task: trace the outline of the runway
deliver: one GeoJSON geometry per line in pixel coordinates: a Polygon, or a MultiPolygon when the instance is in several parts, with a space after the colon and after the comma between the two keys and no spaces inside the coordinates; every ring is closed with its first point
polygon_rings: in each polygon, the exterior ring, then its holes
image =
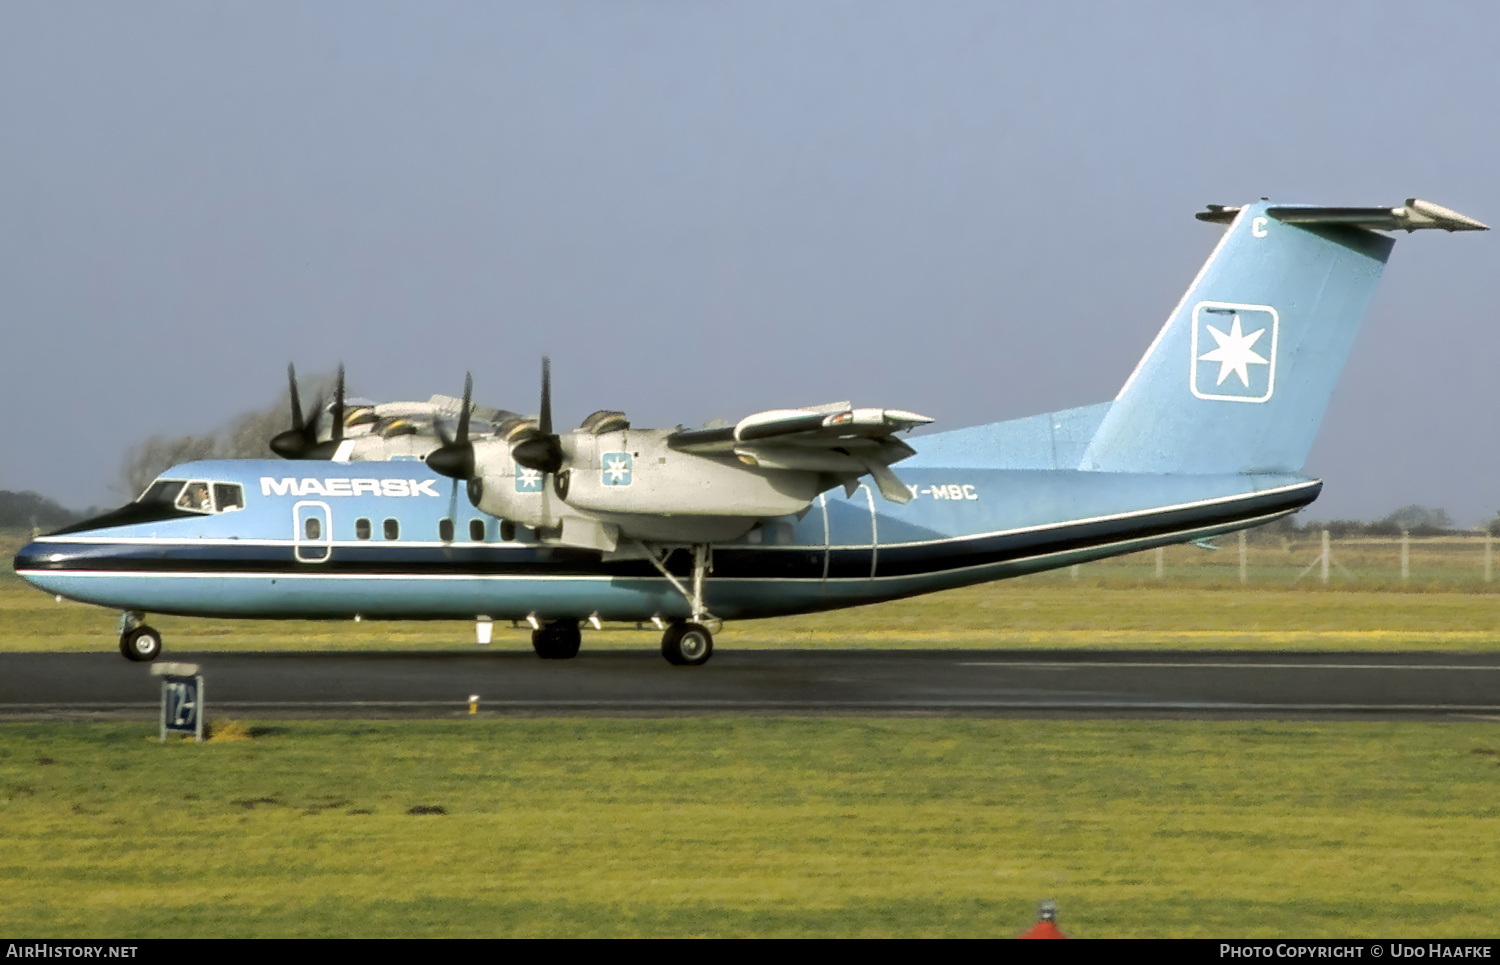
{"type": "MultiPolygon", "coordinates": [[[[786,715],[917,715],[1331,719],[1411,719],[1500,718],[1500,655],[1442,653],[1272,653],[1151,651],[721,651],[703,668],[673,667],[653,651],[584,652],[571,661],[541,661],[529,653],[468,651],[443,653],[347,652],[285,653],[172,653],[163,658],[201,665],[208,715],[271,719],[320,718],[456,717],[468,714],[470,695],[477,695],[480,714],[671,716],[705,714],[786,715]]],[[[38,719],[114,717],[155,719],[161,684],[146,664],[133,664],[112,653],[64,654],[0,654],[0,717],[38,719]]]]}

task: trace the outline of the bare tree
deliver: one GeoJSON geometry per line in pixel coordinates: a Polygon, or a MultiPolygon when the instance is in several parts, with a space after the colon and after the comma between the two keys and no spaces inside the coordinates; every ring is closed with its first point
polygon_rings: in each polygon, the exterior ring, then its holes
{"type": "Polygon", "coordinates": [[[210,458],[215,454],[218,439],[213,435],[169,438],[157,435],[134,447],[127,453],[122,470],[123,481],[127,491],[133,495],[138,495],[164,470],[179,463],[210,458]]]}
{"type": "MultiPolygon", "coordinates": [[[[283,389],[277,401],[267,408],[238,416],[222,428],[202,436],[187,435],[173,438],[154,436],[130,449],[125,456],[121,471],[121,481],[131,499],[137,496],[159,475],[174,465],[194,460],[218,458],[275,458],[269,449],[269,439],[292,424],[289,389],[283,389]]],[[[310,418],[320,403],[330,399],[335,376],[329,374],[321,374],[302,379],[300,389],[305,418],[310,418]]]]}

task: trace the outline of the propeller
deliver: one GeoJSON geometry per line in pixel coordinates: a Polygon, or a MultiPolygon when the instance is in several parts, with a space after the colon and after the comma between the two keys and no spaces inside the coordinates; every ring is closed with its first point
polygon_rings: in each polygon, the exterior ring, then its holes
{"type": "Polygon", "coordinates": [[[546,474],[557,473],[562,467],[564,456],[559,437],[553,430],[550,391],[550,358],[544,356],[542,360],[542,390],[538,426],[535,432],[512,448],[512,456],[517,465],[546,474]]]}
{"type": "Polygon", "coordinates": [[[332,447],[335,451],[343,439],[345,411],[345,372],[344,365],[340,363],[337,372],[337,376],[334,406],[332,412],[332,432],[331,439],[332,447]]]}
{"type": "MultiPolygon", "coordinates": [[[[290,459],[305,458],[305,453],[316,444],[316,417],[311,425],[305,424],[301,407],[298,385],[296,378],[294,364],[289,363],[288,370],[292,420],[292,428],[282,432],[273,437],[269,444],[272,451],[283,458],[290,459]]],[[[317,405],[314,409],[315,416],[321,405],[317,405]]]]}
{"type": "Polygon", "coordinates": [[[467,481],[473,477],[475,468],[475,457],[473,444],[469,439],[469,434],[472,388],[472,373],[466,373],[464,392],[456,437],[449,437],[440,421],[434,420],[434,429],[443,444],[428,454],[425,460],[428,466],[436,472],[454,479],[467,481]]]}
{"type": "Polygon", "coordinates": [[[318,438],[318,424],[324,407],[321,395],[316,398],[311,408],[311,420],[304,419],[294,365],[289,362],[288,371],[293,427],[274,436],[269,444],[272,451],[285,459],[330,459],[343,439],[343,424],[345,387],[344,368],[341,362],[338,369],[331,439],[321,443],[318,438]]]}

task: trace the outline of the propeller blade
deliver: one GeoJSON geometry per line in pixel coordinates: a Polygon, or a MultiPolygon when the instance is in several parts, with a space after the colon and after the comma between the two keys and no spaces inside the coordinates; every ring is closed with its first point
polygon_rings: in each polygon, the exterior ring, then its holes
{"type": "Polygon", "coordinates": [[[522,467],[543,473],[556,473],[561,468],[564,458],[559,438],[553,431],[552,424],[550,377],[550,357],[544,356],[542,360],[542,388],[537,430],[512,448],[512,456],[515,462],[522,467]]]}
{"type": "Polygon", "coordinates": [[[309,447],[318,444],[318,426],[324,412],[323,396],[320,392],[315,398],[310,409],[310,417],[303,428],[303,433],[309,447]]]}
{"type": "Polygon", "coordinates": [[[553,432],[551,406],[550,377],[550,357],[544,356],[542,360],[542,390],[539,414],[539,431],[544,435],[551,436],[553,432]]]}
{"type": "Polygon", "coordinates": [[[333,419],[331,440],[336,444],[342,441],[344,429],[345,407],[345,369],[342,362],[338,366],[336,385],[336,396],[332,415],[333,419]]]}
{"type": "Polygon", "coordinates": [[[306,458],[310,449],[316,444],[316,412],[322,403],[314,404],[314,421],[310,428],[305,422],[293,363],[289,363],[288,369],[292,422],[292,427],[278,434],[271,439],[269,445],[272,451],[280,457],[288,459],[299,459],[306,458]]]}
{"type": "Polygon", "coordinates": [[[462,443],[467,443],[468,439],[471,412],[472,394],[472,376],[471,372],[466,372],[465,386],[459,420],[457,442],[462,443]]]}
{"type": "Polygon", "coordinates": [[[433,421],[434,429],[444,444],[425,456],[425,462],[432,470],[455,480],[454,497],[456,501],[457,481],[473,479],[475,470],[475,458],[474,445],[468,440],[472,389],[472,373],[466,373],[465,389],[460,415],[457,438],[450,439],[435,414],[433,421]]]}
{"type": "Polygon", "coordinates": [[[300,404],[299,391],[293,362],[288,364],[288,373],[293,430],[301,431],[303,427],[303,416],[300,404]]]}

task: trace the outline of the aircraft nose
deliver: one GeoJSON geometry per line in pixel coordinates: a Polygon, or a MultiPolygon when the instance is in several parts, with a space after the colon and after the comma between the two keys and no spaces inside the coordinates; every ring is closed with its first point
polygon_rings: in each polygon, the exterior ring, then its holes
{"type": "Polygon", "coordinates": [[[32,542],[21,548],[13,558],[13,570],[24,579],[35,585],[34,572],[44,567],[47,563],[50,550],[43,544],[32,542]]]}

